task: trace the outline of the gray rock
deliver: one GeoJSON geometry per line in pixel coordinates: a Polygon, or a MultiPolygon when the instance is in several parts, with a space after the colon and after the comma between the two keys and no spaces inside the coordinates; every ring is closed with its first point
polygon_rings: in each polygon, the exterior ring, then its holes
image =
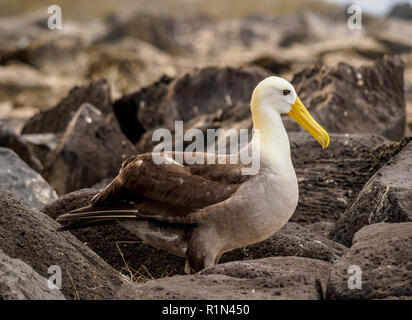
{"type": "Polygon", "coordinates": [[[11,132],[15,134],[19,134],[21,131],[27,119],[23,117],[19,117],[13,116],[7,115],[9,116],[1,117],[0,120],[0,126],[2,130],[6,130],[11,132]]]}
{"type": "Polygon", "coordinates": [[[390,223],[412,221],[412,143],[410,142],[402,151],[395,156],[376,173],[363,188],[356,199],[337,222],[334,228],[330,233],[330,238],[347,246],[351,245],[353,235],[364,226],[380,222],[388,222],[390,223]]]}
{"type": "MultiPolygon", "coordinates": [[[[399,139],[404,135],[405,119],[404,84],[403,78],[404,62],[398,57],[387,57],[377,61],[371,66],[363,66],[359,68],[355,68],[345,63],[341,63],[336,67],[329,67],[319,64],[308,68],[294,75],[292,82],[301,99],[311,113],[328,132],[341,133],[374,133],[395,140],[399,139]]],[[[289,118],[285,125],[290,130],[304,130],[289,118]]]]}
{"type": "Polygon", "coordinates": [[[331,276],[327,288],[326,299],[382,299],[392,297],[412,296],[412,290],[411,282],[412,274],[412,264],[410,259],[412,250],[412,222],[407,223],[398,223],[390,224],[384,223],[372,224],[363,228],[355,234],[352,247],[348,250],[338,263],[333,266],[331,276]],[[361,289],[350,289],[348,286],[348,279],[353,273],[348,273],[349,266],[356,266],[360,267],[361,273],[361,289]]]}
{"type": "Polygon", "coordinates": [[[34,170],[37,172],[41,172],[43,166],[41,162],[37,157],[33,149],[30,144],[25,141],[18,135],[10,130],[0,129],[0,147],[8,148],[12,150],[24,161],[34,170]]]}
{"type": "Polygon", "coordinates": [[[297,224],[297,223],[290,222],[268,239],[262,242],[248,246],[242,249],[238,249],[225,254],[221,260],[222,263],[230,261],[255,259],[260,258],[278,256],[295,256],[321,260],[333,263],[337,262],[344,253],[347,248],[322,236],[320,236],[297,224]]]}
{"type": "Polygon", "coordinates": [[[57,196],[53,188],[44,180],[40,174],[34,171],[23,161],[12,150],[0,147],[0,185],[14,193],[28,205],[33,208],[38,209],[42,208],[43,206],[56,200],[57,196]]]}
{"type": "Polygon", "coordinates": [[[124,136],[117,125],[108,122],[100,111],[90,104],[83,104],[73,116],[56,148],[46,157],[43,175],[48,182],[54,187],[59,194],[64,194],[85,187],[90,187],[108,177],[112,177],[116,175],[121,167],[121,163],[127,158],[136,154],[136,149],[124,136]]]}
{"type": "Polygon", "coordinates": [[[323,237],[327,238],[331,230],[334,228],[335,224],[335,223],[325,221],[321,221],[311,224],[305,225],[305,228],[315,234],[323,237]]]}
{"type": "Polygon", "coordinates": [[[110,299],[123,282],[122,276],[86,246],[68,232],[56,232],[60,225],[43,213],[31,210],[20,200],[14,195],[0,186],[0,241],[3,252],[12,258],[20,259],[30,266],[43,277],[49,278],[48,268],[53,265],[60,266],[62,273],[62,286],[61,291],[66,299],[110,299]]]}
{"type": "Polygon", "coordinates": [[[219,265],[201,272],[195,275],[177,276],[151,281],[141,284],[130,283],[122,286],[117,294],[117,299],[221,299],[225,300],[246,299],[281,300],[287,299],[310,300],[318,300],[324,298],[322,289],[326,284],[329,276],[331,265],[323,261],[294,257],[272,257],[256,260],[235,262],[219,265]]]}
{"type": "Polygon", "coordinates": [[[52,289],[48,287],[48,279],[41,276],[28,265],[19,259],[15,259],[8,257],[0,248],[0,300],[66,300],[58,288],[52,289]]]}

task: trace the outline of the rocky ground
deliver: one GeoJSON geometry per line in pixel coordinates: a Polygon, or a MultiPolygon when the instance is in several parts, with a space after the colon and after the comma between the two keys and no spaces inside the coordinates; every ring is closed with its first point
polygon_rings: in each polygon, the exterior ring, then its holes
{"type": "Polygon", "coordinates": [[[412,299],[412,293],[412,24],[411,16],[405,16],[395,9],[387,19],[364,17],[362,30],[348,30],[344,11],[304,12],[275,16],[264,15],[233,18],[182,15],[148,10],[86,21],[66,21],[63,31],[48,30],[45,10],[35,14],[0,18],[0,299],[412,299]],[[117,174],[123,160],[131,155],[153,150],[152,132],[160,127],[173,129],[174,120],[185,120],[185,129],[251,128],[249,105],[251,91],[260,80],[274,73],[292,82],[308,109],[330,134],[331,142],[328,150],[322,151],[315,140],[288,118],[284,119],[289,136],[300,192],[298,208],[289,222],[277,233],[263,242],[225,254],[218,265],[194,275],[183,275],[184,260],[147,245],[117,224],[58,233],[57,216],[84,205],[117,174]],[[61,291],[47,287],[48,267],[60,265],[63,277],[61,291]],[[361,269],[361,288],[351,289],[348,283],[354,265],[361,269]]]}

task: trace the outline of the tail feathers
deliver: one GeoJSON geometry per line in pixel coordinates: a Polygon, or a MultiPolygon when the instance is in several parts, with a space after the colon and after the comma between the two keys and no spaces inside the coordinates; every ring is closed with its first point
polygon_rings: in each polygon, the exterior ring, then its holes
{"type": "Polygon", "coordinates": [[[66,225],[59,229],[59,231],[63,231],[99,225],[103,225],[112,223],[119,219],[136,219],[140,218],[164,222],[186,224],[198,224],[191,215],[187,216],[150,215],[146,214],[141,214],[137,208],[132,204],[103,205],[98,206],[90,205],[72,211],[57,217],[57,221],[66,225]]]}
{"type": "Polygon", "coordinates": [[[94,207],[93,205],[88,205],[90,206],[83,207],[57,217],[57,221],[69,224],[59,229],[61,231],[100,225],[108,224],[113,222],[117,219],[128,218],[137,218],[139,211],[132,205],[127,205],[105,206],[94,207]]]}
{"type": "Polygon", "coordinates": [[[110,219],[97,219],[95,220],[84,221],[78,222],[74,222],[60,228],[56,230],[59,231],[65,231],[90,227],[100,226],[114,224],[115,222],[114,220],[110,219]]]}

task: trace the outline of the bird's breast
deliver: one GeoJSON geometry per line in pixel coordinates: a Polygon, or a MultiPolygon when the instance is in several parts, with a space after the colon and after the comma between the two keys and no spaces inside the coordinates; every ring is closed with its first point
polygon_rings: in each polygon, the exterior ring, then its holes
{"type": "Polygon", "coordinates": [[[265,174],[265,175],[253,178],[239,188],[223,215],[224,219],[218,222],[218,227],[223,229],[218,232],[227,236],[227,242],[230,250],[262,241],[268,238],[284,226],[293,214],[296,208],[298,200],[298,189],[296,177],[281,176],[274,174],[265,174]]]}

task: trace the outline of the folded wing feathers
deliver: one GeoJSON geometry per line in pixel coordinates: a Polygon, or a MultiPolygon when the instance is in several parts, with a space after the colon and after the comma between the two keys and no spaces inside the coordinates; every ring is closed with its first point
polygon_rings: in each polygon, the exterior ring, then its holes
{"type": "Polygon", "coordinates": [[[118,176],[103,190],[94,197],[88,206],[74,210],[57,218],[56,220],[73,223],[61,229],[67,230],[91,225],[100,222],[113,221],[117,219],[134,218],[149,219],[181,223],[194,223],[191,217],[191,213],[204,207],[224,200],[231,196],[237,189],[241,182],[240,168],[230,165],[225,168],[206,165],[181,166],[176,164],[158,165],[153,163],[151,154],[145,154],[127,159],[123,164],[118,176]],[[157,212],[155,203],[166,205],[170,209],[157,212]],[[147,205],[154,201],[151,213],[147,211],[147,205]],[[139,208],[146,203],[145,209],[139,213],[139,208]],[[76,220],[81,222],[72,222],[76,220]]]}

